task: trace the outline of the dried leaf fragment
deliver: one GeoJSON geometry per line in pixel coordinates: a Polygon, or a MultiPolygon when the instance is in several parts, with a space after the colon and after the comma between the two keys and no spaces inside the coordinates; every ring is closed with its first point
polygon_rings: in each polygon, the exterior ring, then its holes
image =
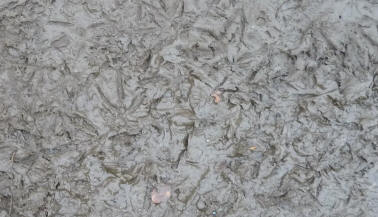
{"type": "Polygon", "coordinates": [[[171,190],[169,186],[165,185],[162,185],[164,186],[160,186],[158,189],[154,189],[151,194],[151,199],[154,204],[159,204],[159,203],[167,201],[170,198],[171,194],[171,190]]]}
{"type": "Polygon", "coordinates": [[[221,96],[219,95],[223,94],[221,92],[217,90],[217,91],[214,92],[210,95],[214,98],[214,102],[216,103],[219,103],[221,100],[221,96]]]}

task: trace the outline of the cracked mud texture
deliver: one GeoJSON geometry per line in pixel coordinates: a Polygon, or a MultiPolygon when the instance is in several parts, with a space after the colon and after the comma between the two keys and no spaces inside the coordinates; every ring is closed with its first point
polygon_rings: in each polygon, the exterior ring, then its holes
{"type": "Polygon", "coordinates": [[[204,216],[237,217],[376,217],[378,212],[378,2],[374,0],[207,0],[0,0],[0,216],[92,216],[112,216],[200,217],[204,216]],[[157,205],[151,202],[151,192],[159,186],[170,186],[171,194],[169,200],[157,205]],[[214,93],[219,97],[219,103],[214,103],[214,93]]]}

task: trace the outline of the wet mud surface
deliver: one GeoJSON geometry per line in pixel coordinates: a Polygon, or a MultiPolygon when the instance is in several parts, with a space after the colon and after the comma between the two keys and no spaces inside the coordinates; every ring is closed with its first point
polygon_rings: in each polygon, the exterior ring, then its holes
{"type": "Polygon", "coordinates": [[[378,71],[378,2],[373,0],[291,0],[287,1],[275,0],[62,0],[1,0],[0,8],[0,216],[151,216],[288,217],[304,216],[321,217],[375,217],[378,212],[378,71]]]}

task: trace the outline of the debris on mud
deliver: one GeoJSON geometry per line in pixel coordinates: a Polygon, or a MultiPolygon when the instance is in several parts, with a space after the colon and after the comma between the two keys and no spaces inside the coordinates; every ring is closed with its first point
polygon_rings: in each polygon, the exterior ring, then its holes
{"type": "Polygon", "coordinates": [[[215,91],[210,95],[214,98],[214,102],[217,104],[220,103],[221,100],[221,96],[222,92],[218,90],[216,91],[215,91]]]}
{"type": "Polygon", "coordinates": [[[154,189],[151,194],[151,199],[154,204],[159,204],[166,201],[170,198],[171,194],[171,188],[169,186],[165,185],[159,187],[154,189]]]}

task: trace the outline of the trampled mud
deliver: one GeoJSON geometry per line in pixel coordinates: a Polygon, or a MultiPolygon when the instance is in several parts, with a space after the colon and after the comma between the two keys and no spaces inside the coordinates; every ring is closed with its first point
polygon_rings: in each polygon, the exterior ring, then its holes
{"type": "Polygon", "coordinates": [[[0,8],[0,216],[125,216],[190,217],[194,216],[261,217],[327,217],[378,216],[378,70],[378,3],[373,0],[292,0],[286,1],[270,0],[45,0],[1,0],[0,8]],[[151,200],[151,193],[160,186],[169,186],[169,198],[156,205],[151,200]]]}

